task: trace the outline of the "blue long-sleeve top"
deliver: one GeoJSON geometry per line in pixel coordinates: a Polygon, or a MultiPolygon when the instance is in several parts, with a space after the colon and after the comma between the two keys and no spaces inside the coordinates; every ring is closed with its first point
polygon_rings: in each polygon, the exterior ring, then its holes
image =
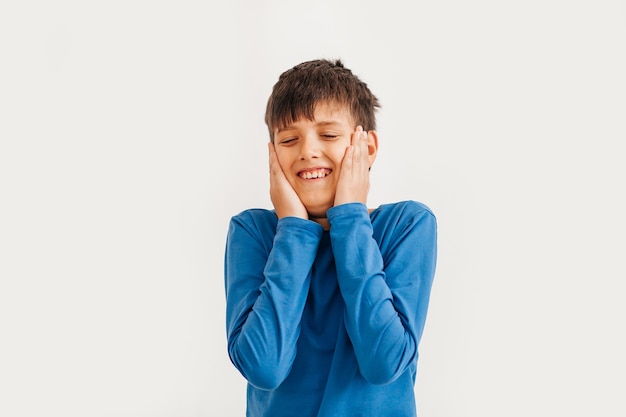
{"type": "Polygon", "coordinates": [[[225,260],[226,318],[229,357],[248,382],[247,399],[247,417],[324,417],[331,416],[414,417],[416,413],[414,387],[417,368],[418,346],[424,327],[435,268],[437,229],[434,214],[421,203],[406,201],[381,206],[371,212],[361,203],[345,204],[328,209],[329,232],[313,221],[292,217],[278,219],[273,211],[260,209],[247,210],[231,218],[227,239],[225,260]]]}

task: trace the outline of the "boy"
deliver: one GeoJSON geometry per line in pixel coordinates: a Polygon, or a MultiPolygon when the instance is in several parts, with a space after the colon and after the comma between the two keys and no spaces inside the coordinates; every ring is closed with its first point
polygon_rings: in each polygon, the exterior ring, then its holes
{"type": "Polygon", "coordinates": [[[316,60],[299,64],[281,75],[268,100],[265,118],[269,131],[270,196],[275,210],[250,209],[233,217],[229,226],[225,258],[228,352],[234,365],[248,381],[247,416],[256,417],[394,416],[416,416],[414,390],[419,341],[422,335],[435,268],[436,248],[436,220],[430,210],[422,204],[411,201],[387,204],[370,211],[365,205],[369,188],[369,171],[375,159],[378,146],[374,112],[379,106],[378,101],[365,84],[339,61],[316,60]]]}

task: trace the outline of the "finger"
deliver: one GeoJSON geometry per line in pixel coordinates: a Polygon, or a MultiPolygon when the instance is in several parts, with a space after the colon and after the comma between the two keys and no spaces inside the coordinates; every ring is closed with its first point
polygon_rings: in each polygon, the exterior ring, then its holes
{"type": "Polygon", "coordinates": [[[361,130],[357,132],[357,137],[355,146],[353,166],[356,172],[360,173],[364,170],[368,168],[368,155],[367,136],[367,132],[361,130]]]}
{"type": "Polygon", "coordinates": [[[362,137],[362,132],[358,132],[356,136],[357,136],[357,139],[355,144],[351,146],[352,148],[352,165],[354,169],[358,169],[361,163],[362,142],[361,135],[362,137]]]}
{"type": "Polygon", "coordinates": [[[279,163],[274,144],[270,142],[268,143],[269,157],[269,163],[270,173],[277,175],[281,173],[282,169],[279,163]]]}
{"type": "Polygon", "coordinates": [[[367,153],[367,133],[361,130],[356,133],[354,148],[355,146],[355,154],[354,159],[355,157],[354,164],[360,165],[364,163],[364,159],[367,153]]]}
{"type": "Polygon", "coordinates": [[[358,125],[360,126],[357,126],[355,132],[352,134],[351,139],[351,145],[355,145],[356,146],[359,142],[360,134],[363,130],[362,126],[358,125]]]}
{"type": "Polygon", "coordinates": [[[361,147],[361,162],[364,166],[364,170],[369,168],[369,154],[368,139],[369,135],[368,132],[364,131],[362,133],[362,137],[360,145],[361,147]]]}
{"type": "Polygon", "coordinates": [[[272,142],[268,142],[268,160],[270,165],[270,167],[275,157],[275,153],[274,146],[272,142]]]}
{"type": "Polygon", "coordinates": [[[343,159],[341,170],[343,175],[351,175],[353,167],[353,162],[354,158],[355,146],[351,145],[347,147],[346,152],[343,159]]]}

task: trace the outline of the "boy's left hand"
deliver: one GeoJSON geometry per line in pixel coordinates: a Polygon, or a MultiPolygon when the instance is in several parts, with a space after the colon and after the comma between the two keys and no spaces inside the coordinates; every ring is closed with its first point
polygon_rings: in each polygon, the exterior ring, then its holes
{"type": "Polygon", "coordinates": [[[370,187],[369,176],[370,161],[368,150],[368,132],[363,131],[362,127],[358,126],[356,131],[352,135],[351,140],[351,144],[346,150],[341,166],[334,203],[334,206],[348,203],[357,202],[366,203],[370,187]]]}

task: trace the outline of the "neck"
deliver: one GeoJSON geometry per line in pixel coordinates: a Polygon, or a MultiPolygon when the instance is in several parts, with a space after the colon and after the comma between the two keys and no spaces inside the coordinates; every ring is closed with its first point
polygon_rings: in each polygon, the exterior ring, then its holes
{"type": "Polygon", "coordinates": [[[309,219],[323,226],[324,230],[328,230],[330,229],[330,225],[327,218],[325,217],[315,217],[309,216],[309,219]]]}

